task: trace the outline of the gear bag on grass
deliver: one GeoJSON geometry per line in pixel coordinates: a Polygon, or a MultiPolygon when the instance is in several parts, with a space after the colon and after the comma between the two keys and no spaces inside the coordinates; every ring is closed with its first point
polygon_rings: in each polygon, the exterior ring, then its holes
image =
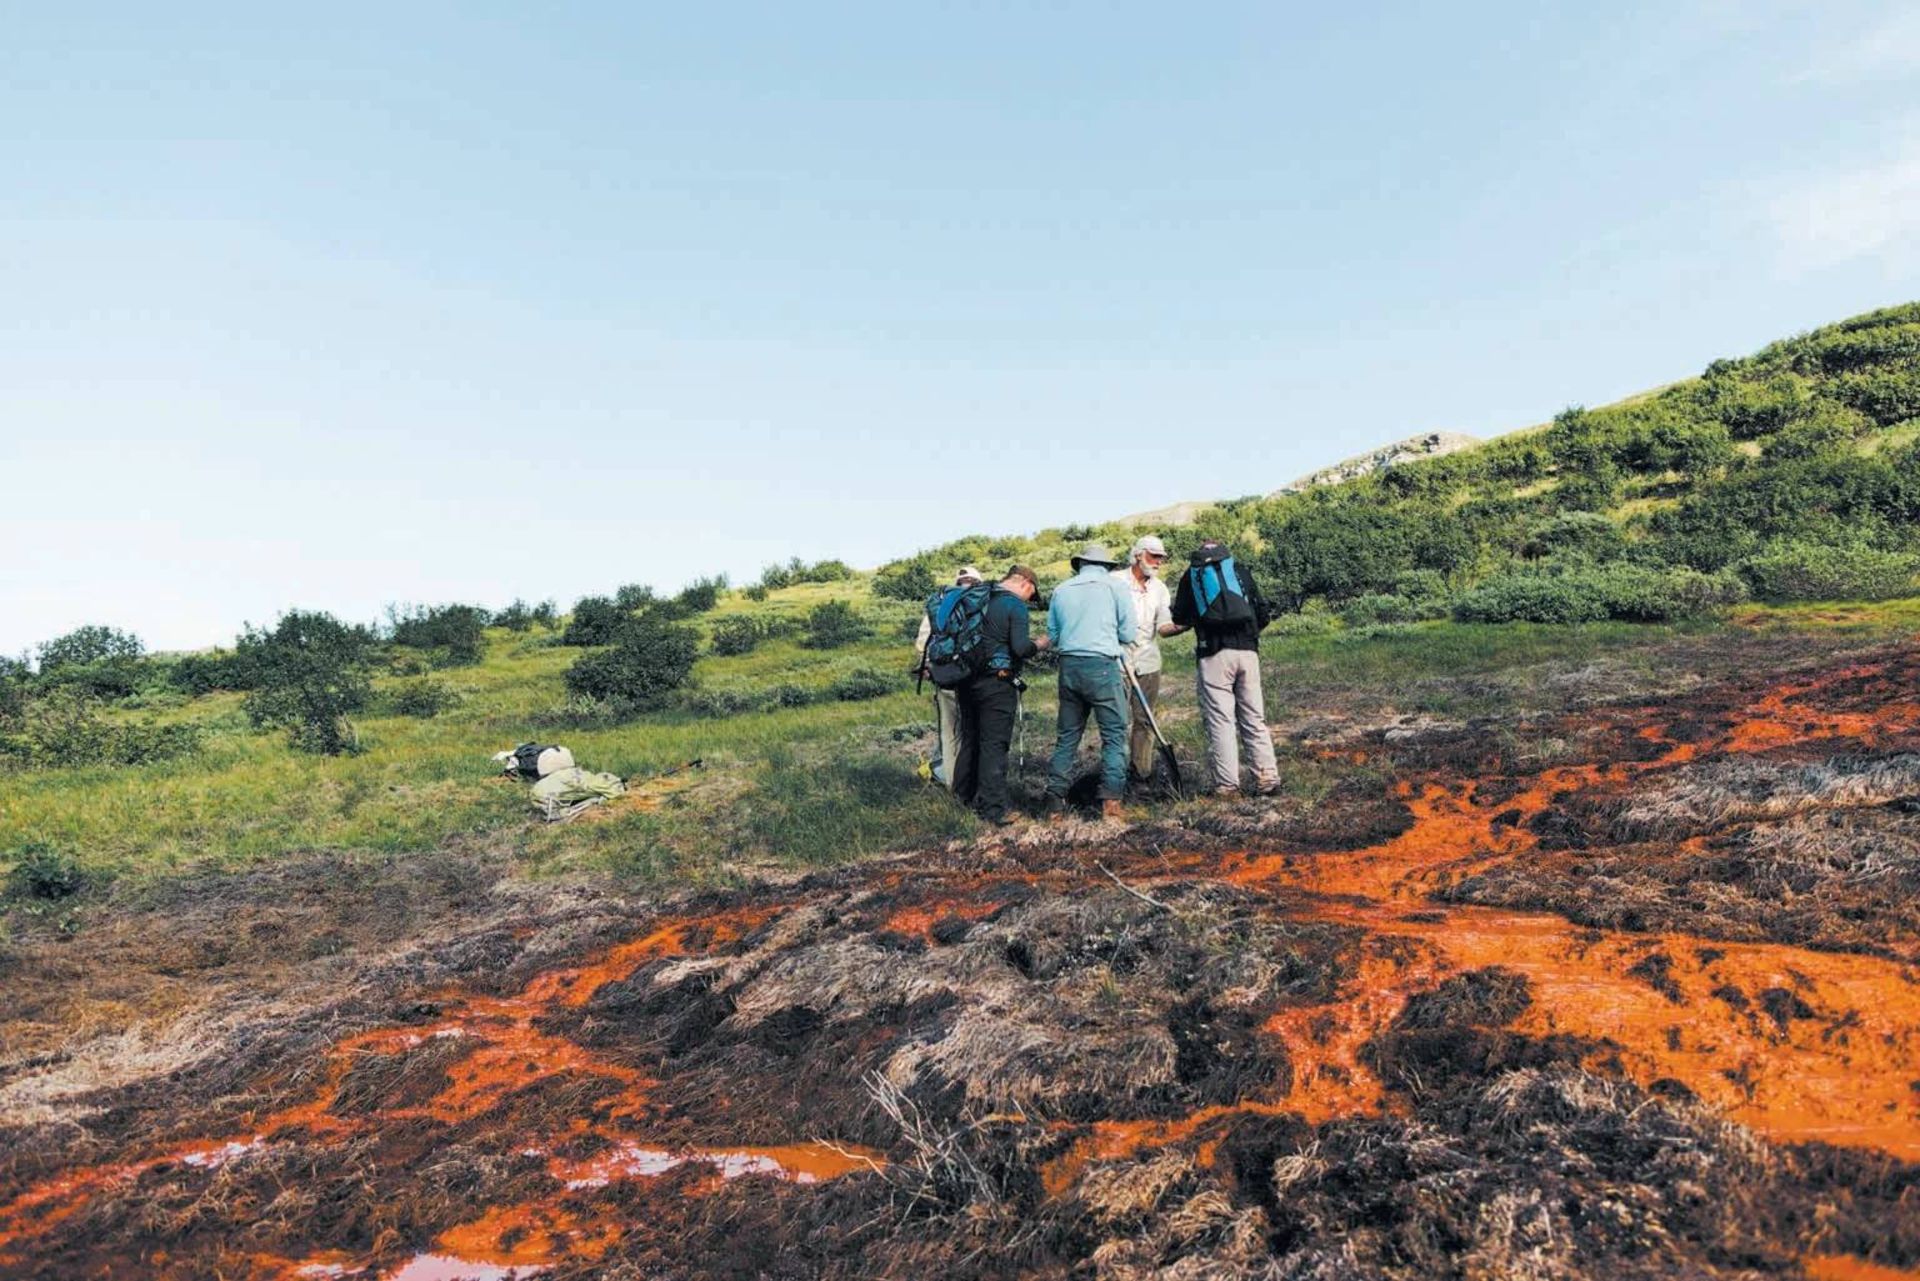
{"type": "Polygon", "coordinates": [[[1210,555],[1202,550],[1193,554],[1188,574],[1195,613],[1200,622],[1210,627],[1233,626],[1258,623],[1255,610],[1245,594],[1233,557],[1229,555],[1210,555]]]}
{"type": "Polygon", "coordinates": [[[563,746],[546,745],[530,742],[518,745],[510,754],[506,770],[525,780],[537,780],[576,765],[570,749],[563,746]]]}
{"type": "Polygon", "coordinates": [[[989,583],[946,588],[929,598],[926,609],[931,629],[925,652],[925,663],[927,674],[937,688],[952,689],[988,670],[991,652],[984,628],[985,615],[993,589],[989,583]]]}

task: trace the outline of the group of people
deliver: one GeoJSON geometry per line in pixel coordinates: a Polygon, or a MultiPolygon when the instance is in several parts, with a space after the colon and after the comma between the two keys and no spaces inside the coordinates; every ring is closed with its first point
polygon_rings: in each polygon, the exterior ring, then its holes
{"type": "MultiPolygon", "coordinates": [[[[1149,534],[1136,540],[1123,564],[1101,542],[1088,543],[1071,560],[1072,574],[1050,593],[1045,635],[1032,636],[1028,617],[1040,594],[1034,570],[1016,563],[992,586],[978,617],[977,662],[936,696],[939,730],[933,774],[986,821],[1002,826],[1018,821],[1009,796],[1008,760],[1020,707],[1023,666],[1038,653],[1051,650],[1058,659],[1058,722],[1044,805],[1049,816],[1066,812],[1080,742],[1091,719],[1101,742],[1098,797],[1104,816],[1117,817],[1126,793],[1151,784],[1157,744],[1150,711],[1160,703],[1163,662],[1158,641],[1191,630],[1196,633],[1197,699],[1207,737],[1210,776],[1216,795],[1240,792],[1244,752],[1254,794],[1271,794],[1279,785],[1275,752],[1265,716],[1258,655],[1258,637],[1272,615],[1252,576],[1217,540],[1200,543],[1173,592],[1161,576],[1169,556],[1161,539],[1149,534]]],[[[941,605],[954,597],[937,595],[922,623],[917,647],[924,668],[941,605]]],[[[977,588],[984,582],[977,568],[960,568],[949,594],[977,588]]]]}

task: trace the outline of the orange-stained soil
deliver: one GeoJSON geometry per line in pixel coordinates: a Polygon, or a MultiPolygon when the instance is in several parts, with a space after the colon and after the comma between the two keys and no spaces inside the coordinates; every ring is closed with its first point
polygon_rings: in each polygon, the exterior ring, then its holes
{"type": "Polygon", "coordinates": [[[1308,814],[1233,844],[1164,830],[1095,850],[1038,837],[1010,852],[851,871],[655,916],[571,961],[386,993],[388,1013],[310,1038],[208,1096],[106,1098],[99,1138],[36,1130],[0,1172],[0,1273],[10,1276],[428,1277],[554,1275],[792,1274],[1139,1275],[1186,1256],[1221,1259],[1219,1276],[1327,1240],[1400,1276],[1431,1272],[1425,1249],[1507,1276],[1527,1257],[1546,1275],[1766,1274],[1879,1279],[1920,1266],[1920,947],[1898,850],[1912,835],[1906,772],[1920,750],[1920,655],[1900,650],[1747,691],[1732,682],[1680,700],[1602,705],[1543,727],[1590,758],[1509,768],[1470,732],[1320,753],[1391,777],[1387,796],[1354,797],[1348,848],[1337,814],[1308,814]],[[1559,1189],[1545,1197],[1507,1164],[1470,1165],[1472,1143],[1583,1142],[1581,1126],[1618,1128],[1537,1176],[1559,1189]],[[1532,890],[1595,921],[1631,898],[1660,928],[1597,928],[1559,912],[1473,901],[1532,890]],[[1381,1226],[1476,1178],[1487,1181],[1446,1231],[1381,1226]],[[1406,1135],[1408,1154],[1369,1178],[1408,1182],[1341,1190],[1358,1158],[1406,1135]],[[1677,858],[1699,879],[1649,887],[1641,871],[1677,858]],[[1777,900],[1793,922],[1772,935],[1752,906],[1777,900]],[[1723,1176],[1775,1208],[1709,1190],[1723,1176]]]}

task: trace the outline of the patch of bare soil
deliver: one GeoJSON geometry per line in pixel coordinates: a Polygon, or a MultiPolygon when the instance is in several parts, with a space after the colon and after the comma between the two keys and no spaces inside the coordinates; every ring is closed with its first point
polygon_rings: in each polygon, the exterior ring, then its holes
{"type": "MultiPolygon", "coordinates": [[[[87,1079],[88,1041],[17,1032],[0,1080],[0,1274],[17,1278],[846,1277],[1613,1277],[1859,1275],[1920,1267],[1920,866],[1920,652],[1898,649],[1728,675],[1713,647],[1695,679],[1556,702],[1496,724],[1405,720],[1338,729],[1309,747],[1361,766],[1322,800],[1194,807],[1129,829],[1083,823],[753,891],[647,908],[560,891],[511,895],[476,868],[444,896],[421,890],[405,922],[329,957],[284,958],[330,926],[299,925],[191,1016],[140,1032],[157,1061],[87,1079]]],[[[59,1024],[42,957],[23,972],[43,1025],[59,1024]]],[[[126,949],[153,930],[125,916],[126,949]]]]}

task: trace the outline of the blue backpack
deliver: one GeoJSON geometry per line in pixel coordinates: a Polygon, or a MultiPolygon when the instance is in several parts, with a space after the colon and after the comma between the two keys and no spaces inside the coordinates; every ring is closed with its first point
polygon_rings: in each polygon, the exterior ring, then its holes
{"type": "Polygon", "coordinates": [[[1188,573],[1196,617],[1208,627],[1222,627],[1257,623],[1256,612],[1244,593],[1233,559],[1230,555],[1215,559],[1203,558],[1201,553],[1195,553],[1193,564],[1188,573]]]}
{"type": "Polygon", "coordinates": [[[992,651],[984,630],[985,615],[994,588],[989,583],[970,586],[945,588],[929,598],[925,609],[932,628],[925,652],[925,671],[937,688],[952,689],[989,670],[992,651]]]}

